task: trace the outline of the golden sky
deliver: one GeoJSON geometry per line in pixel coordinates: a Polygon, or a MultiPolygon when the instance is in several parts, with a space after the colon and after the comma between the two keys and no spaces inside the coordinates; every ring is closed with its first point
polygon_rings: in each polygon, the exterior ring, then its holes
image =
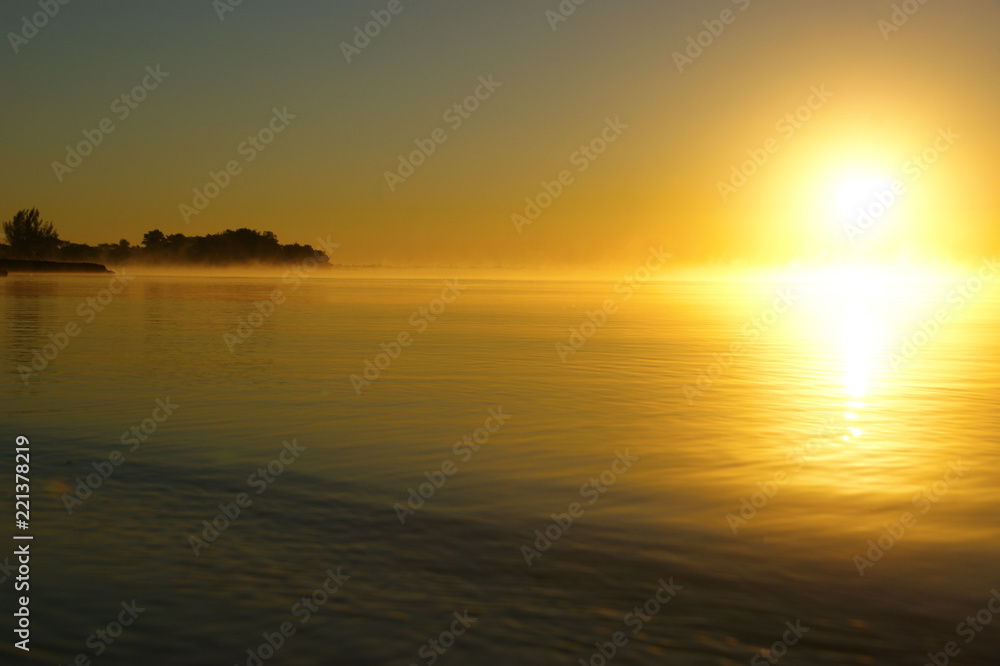
{"type": "Polygon", "coordinates": [[[34,205],[67,239],[78,242],[140,241],[145,230],[199,235],[244,226],[275,231],[283,242],[312,243],[320,234],[342,244],[338,262],[363,264],[514,267],[627,265],[661,244],[679,262],[781,262],[797,256],[850,253],[882,257],[973,258],[1000,247],[995,160],[1000,151],[996,109],[1000,108],[1000,4],[995,0],[959,0],[897,3],[880,0],[590,1],[561,17],[557,0],[494,2],[427,0],[268,3],[250,0],[222,14],[212,2],[69,3],[35,30],[27,26],[39,5],[17,0],[0,9],[0,25],[7,35],[0,58],[3,95],[1,218],[34,205]],[[214,174],[223,186],[197,215],[183,213],[214,174]],[[90,141],[85,132],[101,141],[69,171],[67,147],[90,141]],[[860,229],[859,208],[877,212],[880,196],[885,210],[860,229]],[[399,161],[424,146],[412,174],[399,161]],[[366,42],[355,31],[384,22],[366,42]],[[264,131],[257,148],[247,139],[264,131]]]}

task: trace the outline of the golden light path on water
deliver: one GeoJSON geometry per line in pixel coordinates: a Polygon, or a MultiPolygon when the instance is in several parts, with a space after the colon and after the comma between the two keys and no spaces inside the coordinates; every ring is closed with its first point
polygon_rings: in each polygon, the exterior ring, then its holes
{"type": "MultiPolygon", "coordinates": [[[[822,273],[814,272],[797,282],[805,305],[785,332],[789,339],[763,359],[761,368],[778,368],[795,355],[801,366],[789,407],[800,433],[806,419],[818,425],[793,446],[798,462],[790,485],[800,491],[801,510],[825,517],[824,531],[878,535],[878,524],[898,519],[907,510],[923,519],[922,509],[927,511],[926,525],[910,531],[909,541],[958,542],[971,536],[968,514],[957,511],[966,501],[975,503],[976,481],[948,482],[949,502],[929,494],[930,502],[919,495],[943,479],[952,461],[971,458],[975,451],[964,434],[956,433],[947,404],[955,395],[971,389],[957,360],[959,347],[990,344],[985,330],[976,324],[982,299],[962,296],[960,288],[974,271],[957,274],[891,270],[850,265],[822,273]]],[[[784,528],[800,521],[787,514],[784,528]]]]}
{"type": "Polygon", "coordinates": [[[821,281],[812,285],[812,295],[820,306],[814,312],[814,334],[818,337],[833,337],[827,342],[836,349],[842,374],[842,411],[831,414],[830,422],[834,431],[830,441],[846,460],[864,455],[867,448],[879,445],[872,437],[865,438],[865,428],[873,417],[871,410],[865,412],[887,387],[881,384],[889,371],[888,358],[892,352],[893,334],[905,326],[928,293],[926,282],[898,280],[890,274],[862,267],[845,267],[834,272],[821,281]]]}

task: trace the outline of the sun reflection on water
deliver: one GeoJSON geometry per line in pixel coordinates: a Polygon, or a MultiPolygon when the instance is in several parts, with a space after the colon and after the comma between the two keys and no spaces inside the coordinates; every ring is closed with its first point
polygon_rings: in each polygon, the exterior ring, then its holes
{"type": "MultiPolygon", "coordinates": [[[[807,289],[816,307],[811,325],[812,343],[830,351],[830,368],[831,392],[827,394],[827,441],[840,446],[825,450],[825,455],[840,458],[850,467],[854,468],[859,450],[866,450],[869,462],[872,450],[879,450],[879,460],[894,455],[885,434],[892,429],[891,416],[877,411],[880,405],[884,412],[894,386],[886,361],[896,339],[927,294],[926,282],[886,273],[865,266],[849,266],[838,269],[811,282],[807,289]]],[[[847,470],[838,467],[826,469],[833,477],[847,470]]]]}

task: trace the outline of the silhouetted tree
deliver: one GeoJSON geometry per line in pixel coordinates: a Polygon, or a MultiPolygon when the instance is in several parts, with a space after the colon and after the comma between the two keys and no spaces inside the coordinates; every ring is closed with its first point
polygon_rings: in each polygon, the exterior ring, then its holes
{"type": "Polygon", "coordinates": [[[166,238],[162,231],[155,229],[146,233],[143,238],[142,244],[145,248],[150,249],[156,248],[165,242],[166,238]]]}
{"type": "Polygon", "coordinates": [[[130,257],[131,253],[131,247],[129,242],[125,239],[121,239],[117,245],[112,247],[107,253],[108,260],[112,265],[119,266],[126,263],[130,257]]]}
{"type": "Polygon", "coordinates": [[[37,259],[49,256],[57,250],[60,244],[60,239],[52,223],[42,221],[38,209],[19,210],[11,220],[3,223],[4,232],[8,243],[14,256],[28,259],[37,259]]]}

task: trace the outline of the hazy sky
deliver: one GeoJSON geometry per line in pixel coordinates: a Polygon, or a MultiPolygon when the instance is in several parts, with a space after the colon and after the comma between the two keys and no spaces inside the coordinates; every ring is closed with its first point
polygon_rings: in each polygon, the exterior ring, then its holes
{"type": "Polygon", "coordinates": [[[244,226],[275,231],[283,242],[311,243],[319,234],[341,244],[339,262],[360,263],[514,266],[636,263],[655,244],[682,261],[774,259],[843,248],[976,255],[1000,247],[1000,188],[996,188],[1000,97],[1000,4],[994,0],[911,0],[893,26],[890,0],[587,0],[563,21],[555,21],[559,0],[246,1],[219,17],[226,0],[68,2],[53,16],[26,30],[23,19],[41,12],[38,0],[6,0],[0,9],[0,80],[3,113],[0,217],[8,220],[17,209],[37,206],[68,241],[140,241],[145,230],[199,235],[244,226]],[[852,244],[844,227],[896,181],[905,188],[852,244]],[[197,216],[181,212],[230,161],[238,171],[197,216]],[[513,221],[563,171],[562,193],[529,225],[513,221]],[[426,147],[438,128],[434,152],[406,179],[385,176],[422,141],[426,147]],[[373,21],[372,11],[392,20],[347,62],[343,44],[355,42],[355,28],[373,21]],[[66,147],[87,141],[84,131],[101,141],[70,172],[66,147]],[[281,129],[261,151],[245,140],[269,126],[281,129]],[[732,168],[756,156],[745,185],[732,168]],[[597,149],[612,138],[601,155],[576,152],[595,139],[597,149]],[[477,92],[469,110],[445,112],[477,92]],[[911,162],[927,150],[934,163],[911,162]]]}

